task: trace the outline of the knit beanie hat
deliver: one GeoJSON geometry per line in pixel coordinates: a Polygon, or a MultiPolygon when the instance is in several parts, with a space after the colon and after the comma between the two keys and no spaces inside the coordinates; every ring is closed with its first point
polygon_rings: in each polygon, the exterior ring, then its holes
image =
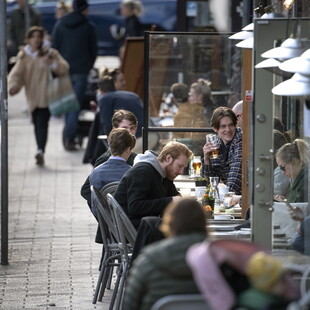
{"type": "Polygon", "coordinates": [[[246,272],[253,287],[260,290],[265,292],[269,292],[280,277],[283,272],[283,267],[280,261],[276,258],[263,252],[257,252],[249,260],[246,272]]]}
{"type": "Polygon", "coordinates": [[[79,13],[83,12],[84,10],[88,8],[88,4],[87,0],[73,0],[72,7],[73,7],[73,11],[79,13]]]}

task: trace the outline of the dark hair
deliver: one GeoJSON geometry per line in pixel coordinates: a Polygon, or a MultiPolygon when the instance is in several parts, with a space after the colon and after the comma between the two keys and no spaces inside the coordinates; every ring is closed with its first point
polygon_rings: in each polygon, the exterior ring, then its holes
{"type": "Polygon", "coordinates": [[[108,137],[109,146],[111,150],[111,155],[115,156],[123,154],[125,150],[129,147],[133,149],[136,143],[136,139],[135,136],[130,133],[127,129],[123,128],[113,128],[108,137]]]}
{"type": "Polygon", "coordinates": [[[273,125],[274,129],[275,129],[281,132],[284,132],[284,125],[281,120],[277,117],[274,117],[274,120],[273,125]]]}
{"type": "Polygon", "coordinates": [[[120,123],[125,119],[132,123],[132,124],[137,126],[138,121],[137,120],[136,116],[131,112],[126,110],[121,109],[115,111],[112,118],[112,124],[113,128],[118,128],[120,123]]]}
{"type": "Polygon", "coordinates": [[[188,101],[189,91],[188,87],[186,84],[180,83],[174,83],[171,87],[171,92],[173,95],[173,96],[177,102],[184,103],[188,101]]]}
{"type": "Polygon", "coordinates": [[[88,4],[87,0],[73,0],[72,7],[74,12],[78,13],[82,13],[84,11],[88,8],[88,4]]]}
{"type": "MultiPolygon", "coordinates": [[[[276,153],[280,147],[281,147],[288,142],[283,132],[282,132],[278,130],[274,129],[273,132],[273,138],[274,152],[276,153]]],[[[274,166],[276,166],[276,159],[274,155],[274,166]]]]}
{"type": "Polygon", "coordinates": [[[162,222],[160,229],[166,236],[171,236],[182,235],[196,232],[203,233],[207,236],[206,219],[204,211],[200,203],[193,199],[185,198],[175,203],[170,204],[165,210],[162,222]]]}
{"type": "Polygon", "coordinates": [[[115,91],[115,87],[113,79],[111,76],[105,75],[107,76],[104,76],[99,80],[98,85],[99,90],[106,93],[107,92],[115,91]]]}
{"type": "Polygon", "coordinates": [[[189,159],[192,155],[192,153],[190,149],[185,145],[179,142],[175,141],[171,141],[167,143],[158,156],[158,160],[161,162],[164,162],[166,158],[166,157],[169,153],[173,159],[179,158],[178,157],[182,154],[183,154],[189,159]]]}
{"type": "Polygon", "coordinates": [[[41,56],[45,55],[47,52],[47,50],[44,50],[43,47],[43,43],[45,31],[43,27],[37,26],[31,26],[27,32],[26,37],[26,43],[29,39],[33,38],[32,37],[35,32],[39,32],[40,35],[42,39],[41,45],[39,47],[39,51],[38,55],[41,56]]]}
{"type": "Polygon", "coordinates": [[[212,127],[218,130],[220,127],[220,122],[223,117],[227,117],[231,118],[232,121],[234,126],[238,125],[237,124],[237,118],[234,112],[230,108],[226,107],[218,107],[218,108],[214,110],[211,119],[211,127],[212,127]]]}

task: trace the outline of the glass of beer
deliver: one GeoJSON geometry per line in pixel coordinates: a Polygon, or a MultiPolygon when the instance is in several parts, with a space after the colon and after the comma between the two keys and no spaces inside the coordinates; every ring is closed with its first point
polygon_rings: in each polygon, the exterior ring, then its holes
{"type": "Polygon", "coordinates": [[[201,163],[201,156],[193,156],[192,163],[193,171],[194,169],[194,174],[195,176],[199,176],[200,175],[201,163]]]}
{"type": "Polygon", "coordinates": [[[219,151],[218,147],[218,143],[217,139],[218,139],[217,135],[213,134],[208,134],[207,136],[206,134],[206,139],[207,143],[211,143],[212,145],[212,150],[211,159],[217,159],[218,157],[219,151]]]}

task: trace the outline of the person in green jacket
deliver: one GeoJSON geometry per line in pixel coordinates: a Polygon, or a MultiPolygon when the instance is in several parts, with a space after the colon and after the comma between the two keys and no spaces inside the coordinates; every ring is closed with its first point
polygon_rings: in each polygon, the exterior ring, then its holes
{"type": "Polygon", "coordinates": [[[296,139],[291,143],[286,143],[277,151],[276,156],[276,160],[278,165],[282,171],[284,175],[288,176],[291,181],[291,186],[288,193],[287,197],[276,195],[275,199],[282,202],[285,198],[290,203],[304,202],[308,202],[308,173],[310,156],[309,151],[309,146],[307,142],[301,139],[296,139]]]}
{"type": "Polygon", "coordinates": [[[198,289],[195,283],[191,272],[185,260],[185,256],[189,247],[195,243],[201,242],[207,238],[207,231],[205,214],[199,202],[193,199],[185,198],[169,205],[165,211],[160,229],[168,238],[151,244],[144,248],[135,260],[130,270],[126,284],[123,307],[122,310],[149,310],[156,301],[165,296],[173,294],[198,294],[198,289]]]}

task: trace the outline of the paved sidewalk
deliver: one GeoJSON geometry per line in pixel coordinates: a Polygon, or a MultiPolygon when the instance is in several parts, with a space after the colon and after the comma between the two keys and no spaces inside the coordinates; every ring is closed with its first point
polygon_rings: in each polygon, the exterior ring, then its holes
{"type": "Polygon", "coordinates": [[[92,306],[92,298],[98,275],[98,267],[101,254],[101,246],[95,243],[94,239],[97,225],[87,206],[86,202],[80,195],[80,188],[91,169],[91,166],[82,164],[83,151],[69,153],[64,150],[61,141],[63,120],[55,118],[50,121],[49,136],[45,159],[46,165],[41,168],[36,166],[34,157],[36,149],[33,130],[29,115],[22,111],[25,105],[24,96],[21,94],[15,97],[9,98],[9,266],[0,266],[0,310],[31,309],[53,309],[57,310],[64,309],[84,310],[91,309],[108,309],[111,291],[104,298],[104,302],[92,306]]]}

